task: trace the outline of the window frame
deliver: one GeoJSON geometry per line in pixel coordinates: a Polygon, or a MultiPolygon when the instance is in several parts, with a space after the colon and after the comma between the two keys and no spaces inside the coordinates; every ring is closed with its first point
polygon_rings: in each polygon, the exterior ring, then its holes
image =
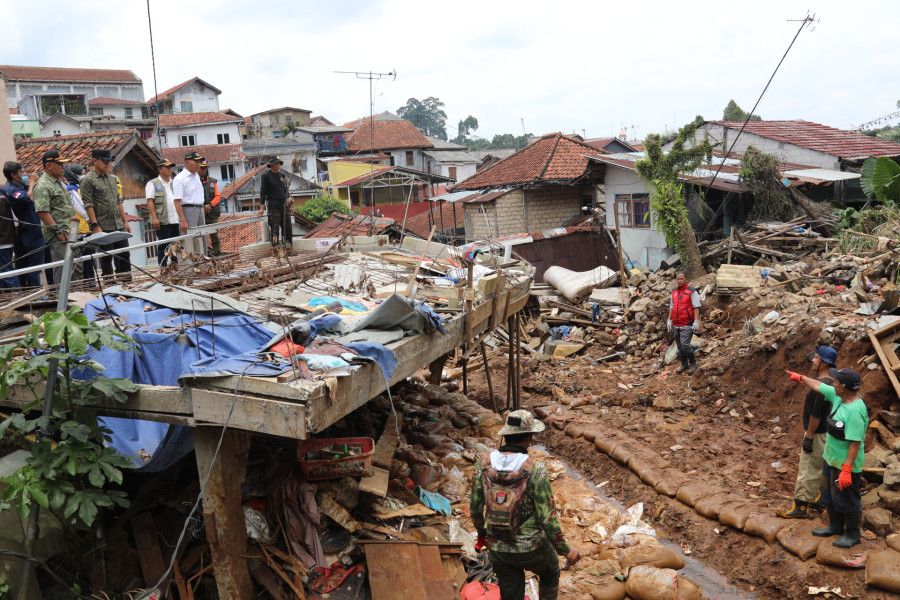
{"type": "Polygon", "coordinates": [[[235,180],[234,171],[234,165],[230,164],[224,164],[220,166],[220,171],[221,179],[228,180],[235,180]]]}
{"type": "Polygon", "coordinates": [[[133,113],[133,108],[131,107],[125,107],[124,110],[124,118],[127,120],[132,119],[134,118],[133,113]]]}
{"type": "Polygon", "coordinates": [[[217,136],[217,142],[219,145],[230,144],[230,134],[228,133],[218,133],[217,136]]]}
{"type": "Polygon", "coordinates": [[[194,134],[181,134],[179,137],[181,147],[187,147],[196,146],[196,138],[194,134]],[[186,140],[190,140],[190,143],[185,143],[186,140]]]}
{"type": "Polygon", "coordinates": [[[643,193],[639,194],[616,194],[614,198],[615,205],[614,208],[618,216],[619,227],[625,228],[642,229],[650,229],[652,224],[652,219],[649,194],[643,193]],[[636,208],[639,206],[643,208],[640,211],[636,208]]]}
{"type": "Polygon", "coordinates": [[[405,152],[405,166],[415,166],[415,158],[414,151],[410,150],[405,152]]]}
{"type": "Polygon", "coordinates": [[[192,100],[180,100],[180,105],[181,113],[192,113],[193,111],[192,100]]]}
{"type": "Polygon", "coordinates": [[[458,179],[457,178],[457,167],[455,166],[448,166],[448,177],[452,178],[454,180],[458,179]]]}

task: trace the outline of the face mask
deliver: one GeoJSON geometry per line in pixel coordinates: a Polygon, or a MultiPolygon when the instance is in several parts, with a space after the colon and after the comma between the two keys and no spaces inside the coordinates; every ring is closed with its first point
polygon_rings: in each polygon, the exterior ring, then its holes
{"type": "Polygon", "coordinates": [[[29,181],[29,177],[27,174],[21,176],[21,181],[22,185],[27,185],[29,181]]]}

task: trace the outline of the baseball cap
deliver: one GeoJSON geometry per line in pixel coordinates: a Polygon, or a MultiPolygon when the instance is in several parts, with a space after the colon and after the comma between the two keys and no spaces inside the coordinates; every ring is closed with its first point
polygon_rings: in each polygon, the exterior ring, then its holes
{"type": "Polygon", "coordinates": [[[167,167],[172,168],[176,166],[173,162],[164,159],[159,161],[156,164],[157,168],[167,167]]]}
{"type": "Polygon", "coordinates": [[[815,351],[808,354],[807,359],[811,361],[815,355],[819,356],[823,362],[836,366],[838,356],[838,352],[830,346],[816,346],[815,351]]]}
{"type": "Polygon", "coordinates": [[[113,161],[113,157],[111,151],[108,149],[93,149],[91,152],[92,159],[99,159],[105,161],[113,161]]]}
{"type": "Polygon", "coordinates": [[[267,164],[272,165],[276,163],[284,164],[284,161],[277,156],[272,156],[274,157],[271,157],[267,164]]]}
{"type": "Polygon", "coordinates": [[[510,413],[507,417],[506,424],[498,433],[499,436],[529,433],[537,433],[545,430],[545,425],[540,421],[535,419],[531,412],[524,410],[517,410],[510,413]]]}
{"type": "Polygon", "coordinates": [[[185,155],[185,161],[192,160],[190,161],[203,162],[205,159],[200,154],[195,151],[191,151],[185,155]]]}
{"type": "Polygon", "coordinates": [[[45,164],[49,162],[53,162],[61,164],[69,162],[71,160],[62,158],[59,151],[54,149],[46,151],[42,156],[42,162],[45,164]]]}
{"type": "Polygon", "coordinates": [[[199,165],[200,167],[204,167],[208,168],[208,163],[204,157],[200,162],[199,165]]]}
{"type": "Polygon", "coordinates": [[[861,381],[857,372],[848,368],[841,369],[831,368],[828,372],[829,376],[851,391],[859,391],[861,381]]]}

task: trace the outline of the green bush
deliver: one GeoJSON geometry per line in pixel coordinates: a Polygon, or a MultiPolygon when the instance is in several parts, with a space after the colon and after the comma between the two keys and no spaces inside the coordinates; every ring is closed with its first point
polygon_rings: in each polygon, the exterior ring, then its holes
{"type": "Polygon", "coordinates": [[[306,218],[314,222],[319,223],[323,222],[335,212],[343,214],[350,214],[350,207],[342,200],[327,196],[319,196],[310,200],[298,209],[297,212],[306,218]]]}

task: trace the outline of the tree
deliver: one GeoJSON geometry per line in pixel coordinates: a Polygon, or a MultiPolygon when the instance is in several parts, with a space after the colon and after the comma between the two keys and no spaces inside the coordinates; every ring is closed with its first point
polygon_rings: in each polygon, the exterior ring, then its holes
{"type": "MultiPolygon", "coordinates": [[[[742,122],[747,120],[748,114],[738,106],[732,98],[726,106],[723,113],[723,120],[726,121],[742,122]]],[[[762,120],[760,116],[754,114],[749,116],[751,121],[760,121],[762,120]]]]}
{"type": "Polygon", "coordinates": [[[692,172],[711,160],[714,145],[706,139],[698,143],[695,138],[697,123],[691,123],[680,129],[670,150],[664,152],[659,134],[652,134],[645,139],[645,159],[637,162],[636,167],[641,178],[652,186],[651,207],[654,214],[657,230],[665,234],[667,243],[677,251],[690,277],[695,278],[704,274],[699,250],[694,232],[689,221],[684,195],[684,185],[679,179],[679,174],[692,172]],[[692,147],[685,147],[688,142],[694,143],[692,147]]]}
{"type": "Polygon", "coordinates": [[[319,196],[308,201],[297,210],[298,213],[314,222],[319,223],[323,222],[336,212],[343,214],[350,214],[350,210],[348,206],[344,201],[328,196],[319,196]]]}
{"type": "Polygon", "coordinates": [[[446,126],[447,115],[443,109],[445,103],[434,97],[429,97],[422,101],[415,98],[409,98],[405,106],[401,107],[397,110],[398,116],[411,122],[426,135],[447,141],[446,126]]]}
{"type": "Polygon", "coordinates": [[[478,129],[479,125],[477,118],[470,115],[464,120],[459,121],[458,128],[458,135],[451,142],[463,145],[468,145],[469,141],[468,138],[468,134],[478,129]]]}

